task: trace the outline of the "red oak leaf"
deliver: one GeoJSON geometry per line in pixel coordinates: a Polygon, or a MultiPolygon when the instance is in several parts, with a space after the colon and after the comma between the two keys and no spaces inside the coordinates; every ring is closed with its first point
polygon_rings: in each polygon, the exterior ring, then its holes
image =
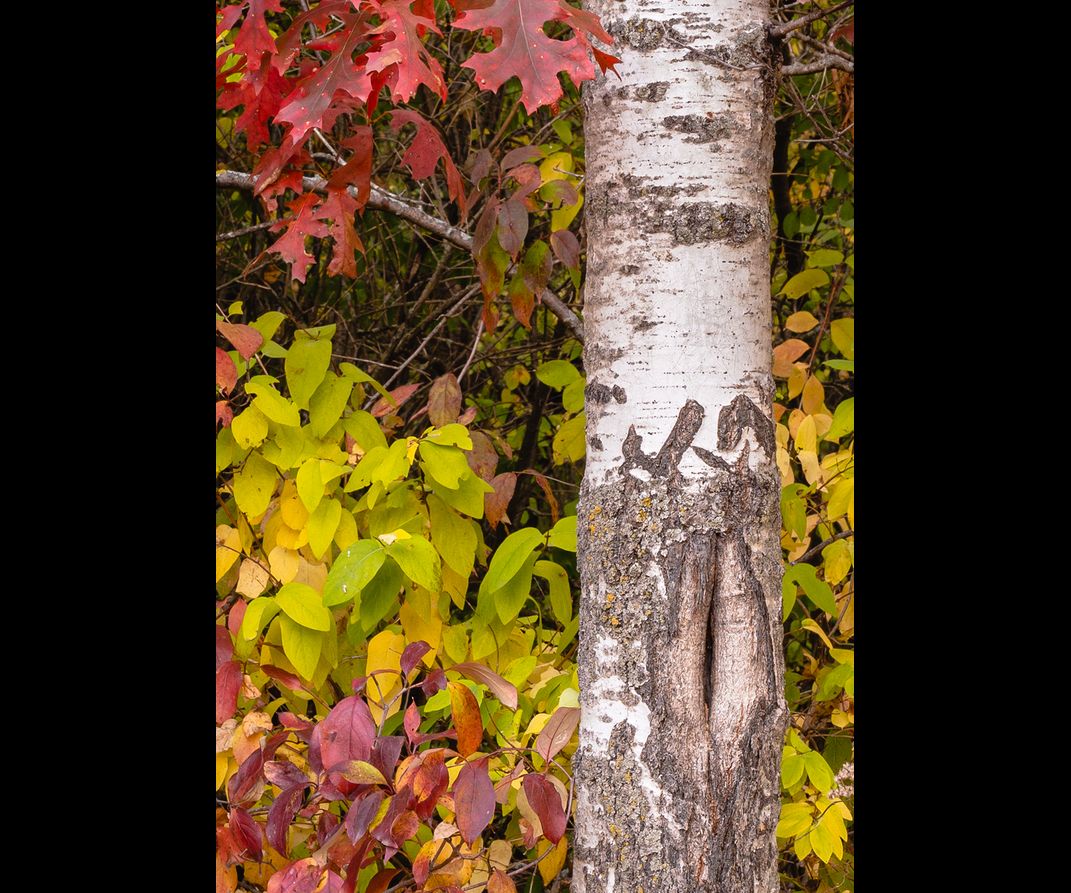
{"type": "Polygon", "coordinates": [[[391,128],[397,131],[405,124],[410,123],[416,125],[417,131],[413,141],[401,160],[409,166],[413,176],[418,179],[425,179],[433,175],[438,159],[443,159],[450,199],[455,200],[464,216],[467,203],[460,175],[437,129],[427,121],[417,112],[405,109],[392,111],[391,128]]]}
{"type": "Polygon", "coordinates": [[[293,264],[292,273],[294,280],[304,282],[308,268],[313,262],[313,257],[305,252],[305,236],[322,237],[328,235],[328,227],[321,221],[317,219],[316,209],[320,200],[315,194],[309,193],[298,197],[288,207],[297,216],[288,226],[283,236],[268,249],[277,253],[285,260],[293,264]]]}
{"type": "Polygon", "coordinates": [[[386,83],[390,86],[392,98],[395,102],[407,102],[422,83],[444,100],[448,94],[440,65],[429,53],[420,40],[420,34],[427,29],[441,35],[435,24],[434,12],[429,18],[411,9],[412,0],[388,0],[381,4],[372,1],[378,8],[378,13],[383,20],[380,25],[370,30],[369,34],[387,34],[389,38],[369,54],[366,69],[371,72],[384,72],[388,74],[386,83]]]}
{"type": "MultiPolygon", "coordinates": [[[[272,66],[263,66],[259,70],[246,72],[240,81],[224,84],[218,103],[219,108],[227,110],[240,105],[245,108],[234,124],[237,132],[246,134],[249,149],[254,152],[261,144],[269,141],[267,123],[278,113],[284,94],[290,90],[290,83],[272,66]]],[[[232,74],[230,68],[226,74],[232,74]]]]}
{"type": "Polygon", "coordinates": [[[359,126],[354,128],[354,135],[341,142],[342,147],[353,149],[353,153],[347,162],[333,173],[328,182],[328,190],[342,189],[349,186],[355,187],[357,191],[356,199],[358,208],[363,210],[370,196],[371,186],[370,180],[373,151],[373,138],[371,126],[359,126]]]}
{"type": "Polygon", "coordinates": [[[282,0],[248,0],[248,11],[234,43],[235,52],[246,56],[248,68],[253,71],[261,67],[264,53],[274,54],[276,49],[274,40],[268,28],[265,16],[268,11],[283,12],[282,0]]]}
{"type": "Polygon", "coordinates": [[[356,103],[363,104],[368,100],[372,84],[363,64],[353,62],[354,53],[368,38],[368,15],[363,13],[345,20],[344,28],[333,42],[331,59],[320,68],[313,68],[307,76],[300,78],[295,89],[287,96],[275,119],[279,123],[289,123],[293,126],[289,135],[297,145],[308,131],[325,123],[325,115],[339,93],[350,96],[356,103]]]}
{"type": "Polygon", "coordinates": [[[563,94],[556,74],[567,73],[575,84],[594,78],[594,67],[588,54],[589,43],[584,32],[590,31],[602,40],[610,42],[610,38],[591,14],[572,8],[561,0],[495,0],[490,6],[482,9],[468,9],[456,19],[455,26],[462,29],[490,33],[496,48],[489,53],[477,53],[461,65],[474,71],[477,83],[482,89],[496,90],[513,76],[518,77],[522,86],[521,99],[530,115],[541,106],[554,104],[563,94]],[[548,20],[566,21],[578,34],[565,41],[551,39],[542,30],[548,20]]]}
{"type": "Polygon", "coordinates": [[[344,21],[353,14],[351,0],[328,0],[296,16],[287,30],[277,41],[277,52],[272,65],[281,72],[285,72],[290,66],[302,45],[302,36],[305,25],[309,24],[318,29],[325,30],[333,15],[344,21]]]}
{"type": "Polygon", "coordinates": [[[359,208],[357,199],[353,198],[346,189],[328,191],[327,197],[319,207],[317,217],[321,220],[331,219],[330,233],[333,240],[333,256],[328,268],[328,274],[335,275],[342,273],[351,278],[356,278],[357,270],[354,252],[359,250],[363,255],[364,247],[354,227],[353,220],[359,208]]]}

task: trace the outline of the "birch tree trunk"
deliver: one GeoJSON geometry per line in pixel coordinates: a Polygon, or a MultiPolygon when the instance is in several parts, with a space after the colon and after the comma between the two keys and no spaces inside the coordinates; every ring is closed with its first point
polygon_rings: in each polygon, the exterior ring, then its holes
{"type": "Polygon", "coordinates": [[[579,510],[581,592],[579,665],[582,714],[576,769],[578,792],[573,886],[576,893],[735,893],[778,890],[775,827],[778,821],[780,755],[787,714],[783,697],[779,491],[772,412],[768,191],[772,159],[774,75],[766,32],[769,0],[586,0],[623,49],[622,81],[608,76],[584,87],[588,256],[585,303],[587,462],[579,510]]]}

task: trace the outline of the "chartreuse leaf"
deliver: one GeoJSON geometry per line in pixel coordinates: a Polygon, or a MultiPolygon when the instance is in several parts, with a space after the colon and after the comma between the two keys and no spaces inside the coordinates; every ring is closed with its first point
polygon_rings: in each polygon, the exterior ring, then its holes
{"type": "Polygon", "coordinates": [[[549,532],[548,541],[549,546],[573,552],[577,552],[577,515],[562,517],[549,532]]]}
{"type": "Polygon", "coordinates": [[[251,405],[232,419],[231,428],[235,440],[240,447],[246,449],[260,446],[268,434],[268,419],[255,405],[251,405]]]}
{"type": "Polygon", "coordinates": [[[284,614],[280,618],[280,624],[283,652],[304,679],[311,680],[316,669],[324,642],[323,634],[303,626],[284,614]]]}
{"type": "Polygon", "coordinates": [[[385,398],[392,406],[396,405],[396,401],[392,398],[387,390],[373,377],[351,363],[343,362],[339,367],[341,373],[347,378],[357,383],[366,383],[371,385],[375,391],[385,398]]]}
{"type": "Polygon", "coordinates": [[[477,535],[472,522],[458,515],[434,494],[429,494],[427,498],[431,524],[431,540],[446,564],[461,576],[467,578],[473,569],[477,544],[477,535]]]}
{"type": "Polygon", "coordinates": [[[465,450],[473,449],[473,443],[467,429],[459,423],[450,423],[428,433],[426,440],[439,445],[453,445],[465,450]]]}
{"type": "Polygon", "coordinates": [[[436,483],[432,490],[443,502],[462,513],[472,518],[478,519],[484,517],[484,494],[494,492],[494,488],[475,475],[460,478],[456,489],[452,489],[436,483]]]}
{"type": "Polygon", "coordinates": [[[567,462],[576,462],[584,457],[586,450],[585,430],[586,426],[586,413],[582,412],[564,423],[555,435],[552,442],[553,459],[555,464],[561,465],[567,462]]]}
{"type": "Polygon", "coordinates": [[[366,453],[374,448],[379,447],[386,449],[387,441],[376,419],[369,413],[362,410],[356,410],[343,420],[343,428],[366,453]]]}
{"type": "Polygon", "coordinates": [[[531,554],[543,541],[543,535],[536,528],[524,528],[509,535],[500,545],[494,554],[480,589],[492,593],[503,586],[516,575],[531,554]]]}
{"type": "Polygon", "coordinates": [[[259,517],[267,508],[273,494],[278,477],[276,468],[255,451],[250,453],[242,468],[235,475],[233,481],[234,496],[239,509],[251,518],[259,517]]]}
{"type": "Polygon", "coordinates": [[[399,592],[403,584],[404,578],[402,570],[393,559],[387,559],[373,578],[362,588],[359,614],[362,628],[367,635],[382,619],[393,614],[399,607],[399,592]]]}
{"type": "Polygon", "coordinates": [[[777,837],[789,838],[807,832],[811,827],[814,814],[813,805],[808,802],[797,802],[782,804],[780,819],[775,832],[777,837]]]}
{"type": "Polygon", "coordinates": [[[353,387],[353,382],[328,372],[310,400],[309,427],[315,437],[324,437],[340,418],[346,406],[353,387]]]}
{"type": "Polygon", "coordinates": [[[565,360],[549,360],[536,368],[536,376],[542,382],[555,390],[560,390],[580,377],[580,373],[573,364],[565,360]]]}
{"type": "Polygon", "coordinates": [[[284,364],[287,383],[291,396],[300,408],[309,410],[311,398],[323,380],[328,369],[331,355],[331,343],[329,339],[316,340],[306,337],[295,340],[288,352],[284,364]]]}
{"type": "Polygon", "coordinates": [[[257,638],[265,627],[280,609],[274,597],[262,596],[248,603],[239,631],[239,636],[246,640],[253,640],[257,638]]]}
{"type": "Polygon", "coordinates": [[[785,574],[785,578],[799,584],[807,596],[815,606],[829,614],[836,615],[837,611],[835,600],[831,588],[826,582],[817,579],[815,568],[808,564],[798,564],[789,568],[785,574]]]}
{"type": "Polygon", "coordinates": [[[309,540],[309,545],[316,559],[321,559],[334,538],[342,513],[342,507],[339,501],[333,498],[322,499],[315,511],[310,516],[307,523],[309,540]]]}
{"type": "Polygon", "coordinates": [[[554,562],[543,560],[539,560],[533,566],[533,573],[548,581],[550,593],[550,602],[552,611],[557,620],[563,624],[567,624],[573,615],[573,607],[571,593],[566,570],[560,565],[554,562]]]}
{"type": "Polygon", "coordinates": [[[577,413],[584,409],[584,394],[586,383],[586,378],[580,377],[568,384],[562,392],[562,403],[565,410],[570,413],[577,413]]]}
{"type": "Polygon", "coordinates": [[[441,571],[440,558],[431,543],[420,537],[410,537],[396,540],[386,547],[386,551],[398,564],[402,570],[412,581],[436,594],[441,590],[441,571]]]}
{"type": "Polygon", "coordinates": [[[809,781],[822,793],[827,793],[832,789],[834,782],[834,776],[824,757],[816,751],[810,751],[802,756],[809,781]]]}
{"type": "Polygon", "coordinates": [[[780,293],[791,299],[795,299],[803,296],[813,289],[826,285],[830,280],[828,274],[820,269],[808,269],[794,276],[786,282],[780,293]]]}
{"type": "Polygon", "coordinates": [[[456,489],[461,477],[471,475],[471,471],[466,460],[464,453],[456,446],[444,446],[426,441],[422,441],[419,447],[420,455],[424,463],[425,472],[431,476],[436,482],[447,488],[456,489]]]}
{"type": "Polygon", "coordinates": [[[847,398],[837,405],[831,426],[824,436],[824,440],[836,441],[847,434],[854,432],[854,398],[847,398]]]}
{"type": "Polygon", "coordinates": [[[311,514],[317,507],[324,494],[324,486],[320,471],[320,460],[316,458],[310,458],[303,463],[296,476],[297,491],[302,503],[311,514]]]}
{"type": "Polygon", "coordinates": [[[310,629],[329,632],[333,627],[331,614],[324,606],[321,594],[306,583],[292,582],[282,586],[276,596],[276,600],[283,612],[296,622],[310,629]]]}
{"type": "Polygon", "coordinates": [[[271,385],[264,383],[248,382],[245,387],[247,392],[255,395],[253,405],[269,419],[278,424],[293,427],[300,426],[300,416],[297,407],[289,400],[285,398],[271,385]]]}
{"type": "Polygon", "coordinates": [[[360,597],[364,589],[372,580],[383,565],[386,557],[383,545],[378,540],[360,540],[351,544],[334,562],[324,584],[323,601],[325,606],[332,607],[360,597]]]}
{"type": "Polygon", "coordinates": [[[793,748],[785,747],[782,762],[782,785],[785,789],[789,789],[801,779],[805,769],[805,765],[802,757],[796,753],[793,748]]]}
{"type": "MultiPolygon", "coordinates": [[[[537,556],[533,554],[529,556],[515,575],[502,586],[494,590],[481,591],[480,596],[485,602],[487,598],[493,599],[496,613],[499,619],[503,624],[508,623],[517,617],[531,591],[531,579],[537,556]]],[[[478,611],[480,599],[478,597],[478,611]]]]}

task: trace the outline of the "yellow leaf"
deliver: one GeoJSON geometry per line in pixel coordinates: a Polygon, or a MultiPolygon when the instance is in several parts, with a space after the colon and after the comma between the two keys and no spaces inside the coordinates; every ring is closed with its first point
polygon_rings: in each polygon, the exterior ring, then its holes
{"type": "MultiPolygon", "coordinates": [[[[549,885],[561,870],[565,863],[568,850],[568,838],[564,835],[553,848],[553,851],[539,862],[537,867],[545,885],[549,885]]],[[[550,842],[542,838],[537,845],[537,859],[552,848],[550,842]]]]}
{"type": "Polygon", "coordinates": [[[854,318],[843,318],[833,321],[830,327],[831,338],[836,348],[848,359],[854,359],[854,318]]]}
{"type": "Polygon", "coordinates": [[[286,548],[293,550],[297,550],[308,543],[308,527],[303,527],[298,530],[294,530],[284,523],[279,526],[276,537],[278,544],[286,548]]]}
{"type": "Polygon", "coordinates": [[[812,414],[822,409],[824,402],[824,387],[815,375],[811,375],[807,380],[802,392],[802,407],[805,412],[812,414]]]}
{"type": "Polygon", "coordinates": [[[854,720],[852,715],[838,708],[834,708],[830,717],[832,724],[838,728],[844,728],[853,723],[854,720]]]}
{"type": "Polygon", "coordinates": [[[309,517],[309,512],[300,498],[294,480],[288,478],[284,483],[279,506],[280,515],[284,523],[293,530],[300,530],[305,527],[309,517]]]}
{"type": "Polygon", "coordinates": [[[800,363],[793,365],[788,375],[788,395],[789,399],[793,399],[801,393],[805,384],[807,375],[805,364],[800,363]]]}
{"type": "Polygon", "coordinates": [[[805,478],[808,484],[813,485],[821,480],[821,470],[818,458],[814,452],[808,451],[803,451],[797,454],[804,473],[805,478]]]}
{"type": "Polygon", "coordinates": [[[401,690],[400,658],[405,646],[405,636],[386,629],[375,636],[368,644],[368,656],[365,673],[368,677],[366,688],[366,699],[374,720],[378,727],[383,717],[385,705],[390,704],[386,715],[392,715],[400,709],[399,700],[393,700],[401,690]],[[380,670],[395,671],[391,672],[375,673],[380,670]]]}
{"type": "Polygon", "coordinates": [[[261,594],[267,586],[269,581],[269,572],[256,561],[248,558],[243,560],[240,570],[236,589],[239,594],[250,599],[255,598],[261,594]]]}
{"type": "Polygon", "coordinates": [[[422,658],[423,664],[429,668],[433,666],[441,642],[443,625],[436,603],[437,599],[427,590],[422,587],[416,587],[401,606],[399,615],[407,643],[423,641],[432,647],[422,658]]]}
{"type": "Polygon", "coordinates": [[[781,485],[783,486],[794,481],[794,476],[790,457],[788,451],[782,446],[777,446],[776,462],[781,478],[781,485]]]}
{"type": "Polygon", "coordinates": [[[817,436],[815,423],[813,417],[807,416],[800,424],[794,439],[795,446],[797,453],[805,452],[816,453],[817,449],[817,436]]]}
{"type": "MultiPolygon", "coordinates": [[[[839,480],[833,487],[827,510],[829,519],[834,520],[844,515],[850,507],[854,514],[854,477],[839,480]]],[[[852,522],[853,530],[855,524],[852,522]]]]}
{"type": "Polygon", "coordinates": [[[551,212],[551,231],[554,232],[567,228],[577,215],[584,203],[584,196],[582,188],[578,190],[578,198],[575,204],[571,205],[566,205],[559,209],[551,212]]]}
{"type": "Polygon", "coordinates": [[[822,824],[813,827],[808,835],[808,839],[812,849],[819,857],[824,862],[828,862],[832,856],[836,839],[832,832],[822,824]]]}
{"type": "Polygon", "coordinates": [[[817,436],[822,437],[832,428],[833,417],[827,413],[823,412],[817,412],[812,415],[815,421],[817,436]]]}
{"type": "Polygon", "coordinates": [[[299,558],[297,552],[280,545],[271,550],[268,557],[271,574],[283,584],[292,582],[297,575],[299,558]]]}
{"type": "Polygon", "coordinates": [[[805,835],[794,842],[794,851],[798,859],[802,860],[808,855],[809,855],[812,849],[809,840],[809,835],[805,835]]]}
{"type": "Polygon", "coordinates": [[[489,851],[489,862],[491,866],[502,870],[506,870],[511,862],[513,849],[511,844],[507,841],[503,840],[495,840],[490,844],[489,851]]]}
{"type": "Polygon", "coordinates": [[[456,572],[444,561],[441,567],[443,590],[447,592],[456,607],[463,608],[468,587],[468,578],[456,572]]]}
{"type": "Polygon", "coordinates": [[[558,152],[547,157],[539,166],[542,185],[555,180],[568,178],[565,172],[574,172],[574,161],[572,155],[566,152],[558,152]]]}
{"type": "Polygon", "coordinates": [[[830,650],[834,647],[827,635],[815,621],[807,617],[801,624],[802,628],[809,630],[819,636],[830,650]]]}
{"type": "Polygon", "coordinates": [[[803,310],[792,314],[787,320],[785,324],[785,328],[792,332],[799,333],[807,332],[818,325],[819,321],[815,316],[808,311],[803,310]]]}
{"type": "Polygon", "coordinates": [[[338,526],[334,535],[334,542],[341,552],[346,550],[350,546],[359,538],[356,522],[353,515],[350,511],[343,510],[340,517],[338,526]]]}
{"type": "Polygon", "coordinates": [[[239,532],[234,528],[227,525],[219,525],[216,529],[216,583],[230,570],[240,556],[241,550],[241,542],[239,532]]]}
{"type": "Polygon", "coordinates": [[[852,563],[848,543],[843,540],[839,540],[829,545],[822,551],[824,566],[824,577],[829,584],[834,586],[846,577],[851,568],[852,563]]]}
{"type": "Polygon", "coordinates": [[[228,763],[229,758],[227,753],[216,753],[216,790],[220,789],[227,777],[228,763]]]}
{"type": "Polygon", "coordinates": [[[325,563],[311,563],[302,555],[298,555],[298,569],[292,581],[307,584],[322,594],[328,571],[325,563]]]}

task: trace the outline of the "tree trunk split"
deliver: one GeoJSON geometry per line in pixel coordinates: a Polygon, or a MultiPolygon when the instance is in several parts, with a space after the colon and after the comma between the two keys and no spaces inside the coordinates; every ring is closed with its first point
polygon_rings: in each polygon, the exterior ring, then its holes
{"type": "Polygon", "coordinates": [[[588,0],[625,56],[621,82],[607,77],[585,87],[587,274],[585,290],[585,349],[588,456],[579,508],[581,728],[575,764],[578,789],[573,889],[581,893],[775,892],[778,884],[774,830],[778,819],[780,754],[785,725],[780,612],[779,479],[775,464],[770,337],[768,196],[773,140],[773,71],[765,30],[770,13],[764,0],[685,0],[668,5],[642,0],[588,0]]]}

